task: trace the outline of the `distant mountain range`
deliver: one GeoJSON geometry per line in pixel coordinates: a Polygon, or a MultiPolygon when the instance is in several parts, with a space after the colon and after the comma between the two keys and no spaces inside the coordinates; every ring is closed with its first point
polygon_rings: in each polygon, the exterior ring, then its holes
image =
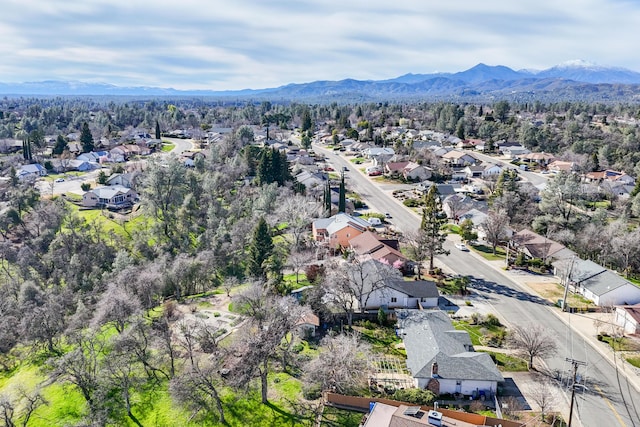
{"type": "Polygon", "coordinates": [[[524,100],[530,99],[551,100],[562,99],[600,101],[640,101],[640,73],[621,68],[598,66],[581,61],[572,61],[544,70],[514,70],[505,66],[490,66],[481,63],[465,71],[454,73],[406,74],[393,79],[374,81],[365,81],[350,79],[335,81],[318,81],[300,84],[291,84],[275,88],[230,91],[180,90],[169,88],[145,87],[122,87],[106,84],[60,81],[29,82],[13,84],[0,83],[0,94],[27,96],[124,96],[147,97],[209,97],[239,99],[302,100],[312,101],[331,100],[367,101],[409,99],[489,99],[502,98],[524,100]]]}

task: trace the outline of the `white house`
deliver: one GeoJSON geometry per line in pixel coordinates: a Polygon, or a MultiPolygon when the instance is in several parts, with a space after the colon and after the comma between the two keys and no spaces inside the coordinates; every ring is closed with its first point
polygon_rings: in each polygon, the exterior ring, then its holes
{"type": "Polygon", "coordinates": [[[574,290],[593,302],[598,306],[631,305],[640,303],[640,288],[622,277],[618,274],[590,260],[575,259],[569,260],[565,259],[553,263],[555,270],[555,275],[562,278],[568,277],[567,281],[570,286],[573,286],[574,290]]]}
{"type": "Polygon", "coordinates": [[[468,333],[454,328],[448,315],[440,310],[397,310],[397,314],[400,334],[403,338],[407,355],[407,366],[418,388],[426,388],[438,395],[446,393],[455,393],[470,396],[484,392],[487,397],[493,396],[497,390],[498,383],[505,380],[488,354],[483,352],[475,352],[468,333]]]}
{"type": "Polygon", "coordinates": [[[417,281],[408,281],[393,278],[384,281],[384,286],[374,289],[368,296],[366,301],[365,310],[378,310],[379,308],[394,309],[405,308],[403,309],[432,308],[437,307],[438,303],[439,293],[435,282],[423,280],[417,281]]]}
{"type": "Polygon", "coordinates": [[[503,171],[502,167],[496,164],[490,164],[485,167],[482,173],[482,177],[485,178],[498,175],[503,171]]]}
{"type": "Polygon", "coordinates": [[[630,306],[617,306],[615,312],[615,323],[623,330],[625,334],[636,334],[640,333],[640,305],[632,305],[630,306]]]}

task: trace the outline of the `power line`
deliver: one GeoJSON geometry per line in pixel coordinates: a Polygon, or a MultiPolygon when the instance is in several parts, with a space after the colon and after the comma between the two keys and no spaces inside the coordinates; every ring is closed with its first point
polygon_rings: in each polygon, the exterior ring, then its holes
{"type": "Polygon", "coordinates": [[[573,408],[574,406],[575,394],[577,375],[577,371],[579,366],[585,366],[588,364],[585,362],[576,360],[572,358],[565,358],[565,361],[570,362],[573,366],[574,370],[573,377],[571,399],[570,411],[568,423],[568,427],[571,427],[572,423],[573,408]]]}

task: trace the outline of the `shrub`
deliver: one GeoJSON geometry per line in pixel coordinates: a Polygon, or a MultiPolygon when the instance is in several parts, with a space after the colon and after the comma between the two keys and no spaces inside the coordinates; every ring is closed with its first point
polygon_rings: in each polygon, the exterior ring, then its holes
{"type": "Polygon", "coordinates": [[[485,318],[482,323],[484,325],[491,326],[495,326],[497,327],[502,326],[500,320],[494,315],[490,313],[485,318]]]}
{"type": "Polygon", "coordinates": [[[430,405],[437,399],[434,393],[430,391],[425,389],[412,388],[410,389],[398,390],[393,393],[392,398],[395,400],[421,405],[430,405]]]}
{"type": "Polygon", "coordinates": [[[423,204],[422,200],[413,198],[410,198],[403,201],[403,204],[408,207],[418,207],[423,205],[423,204]]]}
{"type": "Polygon", "coordinates": [[[89,183],[81,183],[81,187],[82,191],[89,191],[91,188],[91,184],[89,183]]]}
{"type": "Polygon", "coordinates": [[[314,264],[312,264],[305,267],[305,272],[307,280],[311,283],[316,283],[321,279],[324,274],[324,267],[314,264]]]}
{"type": "Polygon", "coordinates": [[[291,347],[293,348],[291,348],[294,353],[299,353],[303,351],[304,349],[304,345],[301,343],[296,343],[296,344],[291,347]]]}
{"type": "Polygon", "coordinates": [[[164,302],[163,306],[164,312],[165,317],[168,319],[173,319],[176,317],[177,313],[177,305],[176,301],[172,300],[169,300],[164,302]]]}
{"type": "Polygon", "coordinates": [[[308,384],[304,383],[302,387],[302,392],[305,399],[310,400],[315,400],[321,397],[322,393],[321,386],[320,384],[308,384]]]}

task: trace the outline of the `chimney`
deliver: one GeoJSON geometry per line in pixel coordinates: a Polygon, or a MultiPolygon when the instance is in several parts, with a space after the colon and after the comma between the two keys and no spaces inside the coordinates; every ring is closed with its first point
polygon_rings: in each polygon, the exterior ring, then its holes
{"type": "Polygon", "coordinates": [[[435,362],[432,364],[431,373],[432,378],[434,378],[438,377],[438,366],[437,362],[435,362]]]}

